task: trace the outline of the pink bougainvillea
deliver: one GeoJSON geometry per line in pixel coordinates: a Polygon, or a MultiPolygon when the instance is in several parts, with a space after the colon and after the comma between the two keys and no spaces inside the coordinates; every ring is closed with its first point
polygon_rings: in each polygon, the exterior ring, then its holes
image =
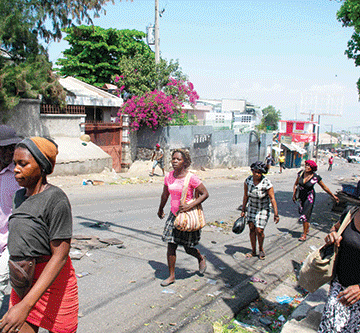
{"type": "MultiPolygon", "coordinates": [[[[170,77],[169,84],[161,91],[156,90],[149,92],[142,96],[134,96],[127,100],[119,110],[119,115],[126,114],[130,116],[130,126],[131,130],[136,131],[142,126],[146,126],[154,130],[160,126],[166,126],[175,116],[184,112],[182,109],[184,102],[188,102],[192,105],[195,105],[197,100],[199,97],[193,86],[190,82],[178,81],[170,77]]],[[[125,88],[121,86],[122,90],[125,88]]]]}

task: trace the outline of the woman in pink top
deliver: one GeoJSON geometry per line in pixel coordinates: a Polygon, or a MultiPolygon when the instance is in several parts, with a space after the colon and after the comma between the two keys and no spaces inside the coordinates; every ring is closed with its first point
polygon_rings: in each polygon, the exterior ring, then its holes
{"type": "Polygon", "coordinates": [[[187,211],[206,200],[209,195],[207,190],[200,180],[196,175],[192,175],[190,179],[187,193],[186,202],[189,202],[194,196],[194,189],[199,193],[199,197],[195,201],[181,205],[180,200],[185,177],[189,171],[187,170],[191,163],[190,155],[188,151],[180,149],[175,149],[172,154],[172,166],[174,170],[170,172],[165,176],[164,185],[158,212],[158,216],[161,220],[165,217],[164,208],[170,194],[171,198],[171,211],[166,222],[162,238],[164,242],[168,243],[167,257],[169,272],[169,277],[165,280],[161,282],[161,286],[167,286],[175,282],[175,274],[176,250],[178,245],[182,245],[187,253],[198,259],[200,274],[204,274],[206,267],[206,262],[205,258],[195,246],[199,243],[201,232],[200,230],[192,232],[180,231],[174,227],[174,223],[177,213],[187,211]]]}

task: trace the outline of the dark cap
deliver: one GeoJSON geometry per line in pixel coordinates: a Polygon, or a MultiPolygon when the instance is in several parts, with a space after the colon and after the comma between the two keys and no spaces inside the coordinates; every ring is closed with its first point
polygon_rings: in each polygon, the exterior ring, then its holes
{"type": "Polygon", "coordinates": [[[6,146],[16,144],[23,140],[21,139],[23,138],[18,137],[14,129],[8,126],[4,125],[0,125],[0,146],[6,146]]]}

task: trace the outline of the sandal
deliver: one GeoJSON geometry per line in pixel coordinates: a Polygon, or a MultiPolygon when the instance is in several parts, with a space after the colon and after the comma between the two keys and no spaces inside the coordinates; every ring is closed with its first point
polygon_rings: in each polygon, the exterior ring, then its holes
{"type": "Polygon", "coordinates": [[[203,255],[202,258],[199,263],[199,272],[202,276],[204,274],[207,268],[206,261],[206,257],[207,256],[203,255]]]}
{"type": "Polygon", "coordinates": [[[303,242],[306,241],[306,234],[302,234],[302,235],[299,239],[299,241],[303,242]]]}
{"type": "Polygon", "coordinates": [[[260,260],[264,260],[266,256],[264,251],[259,251],[259,258],[260,260]]]}
{"type": "Polygon", "coordinates": [[[246,254],[245,257],[248,258],[248,259],[256,256],[256,253],[252,252],[250,252],[246,254]]]}

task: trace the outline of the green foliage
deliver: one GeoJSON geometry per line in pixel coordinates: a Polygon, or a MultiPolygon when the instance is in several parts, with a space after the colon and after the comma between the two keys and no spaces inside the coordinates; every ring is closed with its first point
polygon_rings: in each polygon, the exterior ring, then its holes
{"type": "Polygon", "coordinates": [[[189,117],[188,113],[178,113],[173,116],[173,120],[169,123],[169,126],[182,126],[197,125],[198,123],[198,121],[195,115],[193,115],[189,117]]]}
{"type": "MultiPolygon", "coordinates": [[[[345,0],[337,14],[337,19],[341,22],[344,27],[354,27],[354,32],[351,38],[347,44],[348,47],[345,53],[349,59],[353,59],[356,67],[360,65],[360,4],[358,0],[345,0]]],[[[360,78],[357,82],[358,91],[360,95],[360,78]]]]}
{"type": "Polygon", "coordinates": [[[134,30],[129,30],[105,29],[95,26],[80,26],[64,29],[67,35],[64,39],[69,42],[70,48],[63,52],[64,58],[58,60],[56,64],[61,67],[58,71],[61,75],[68,76],[73,76],[87,83],[101,87],[106,83],[114,83],[118,85],[119,89],[119,95],[126,100],[132,96],[143,96],[144,94],[166,86],[169,81],[170,76],[179,79],[185,80],[187,78],[182,73],[177,61],[172,61],[168,62],[162,58],[159,64],[155,66],[155,60],[154,53],[144,41],[146,34],[140,31],[134,30]]]}
{"type": "Polygon", "coordinates": [[[186,77],[181,70],[178,61],[171,60],[168,62],[161,58],[159,64],[155,65],[155,59],[153,53],[149,55],[140,53],[131,58],[122,57],[119,63],[119,75],[116,75],[114,79],[116,84],[119,88],[120,96],[126,100],[132,96],[141,96],[149,92],[156,90],[161,90],[164,88],[170,90],[173,88],[167,88],[170,78],[171,77],[179,81],[185,81],[186,77]]]}
{"type": "Polygon", "coordinates": [[[85,26],[67,28],[64,31],[68,34],[64,39],[68,41],[71,47],[63,52],[64,58],[58,60],[56,64],[60,66],[59,73],[65,76],[73,76],[87,83],[99,86],[113,82],[112,77],[119,72],[119,62],[123,67],[127,59],[134,59],[139,60],[138,55],[141,55],[145,59],[153,57],[153,53],[143,40],[146,34],[140,31],[134,30],[129,30],[105,29],[95,26],[85,26]]]}
{"type": "Polygon", "coordinates": [[[47,42],[61,39],[61,29],[71,26],[73,21],[91,23],[90,12],[97,16],[103,11],[102,7],[110,0],[67,0],[63,1],[57,0],[53,1],[45,0],[41,1],[37,0],[30,1],[24,0],[0,0],[0,46],[2,50],[0,57],[0,110],[3,112],[12,108],[17,104],[20,98],[34,98],[42,94],[46,100],[51,100],[60,104],[64,103],[65,94],[62,88],[57,82],[52,70],[46,51],[37,39],[42,38],[47,42]]]}
{"type": "Polygon", "coordinates": [[[4,63],[0,70],[0,110],[2,111],[9,110],[18,104],[20,98],[28,98],[33,99],[38,98],[39,95],[43,95],[44,100],[48,102],[53,101],[58,104],[63,105],[66,96],[64,91],[51,69],[51,64],[44,55],[40,55],[29,60],[26,60],[18,64],[10,62],[4,63]]]}
{"type": "Polygon", "coordinates": [[[262,117],[260,125],[256,126],[259,131],[273,131],[278,129],[278,123],[281,118],[281,114],[280,110],[276,110],[273,106],[269,105],[269,106],[263,109],[262,111],[263,117],[262,117]]]}

